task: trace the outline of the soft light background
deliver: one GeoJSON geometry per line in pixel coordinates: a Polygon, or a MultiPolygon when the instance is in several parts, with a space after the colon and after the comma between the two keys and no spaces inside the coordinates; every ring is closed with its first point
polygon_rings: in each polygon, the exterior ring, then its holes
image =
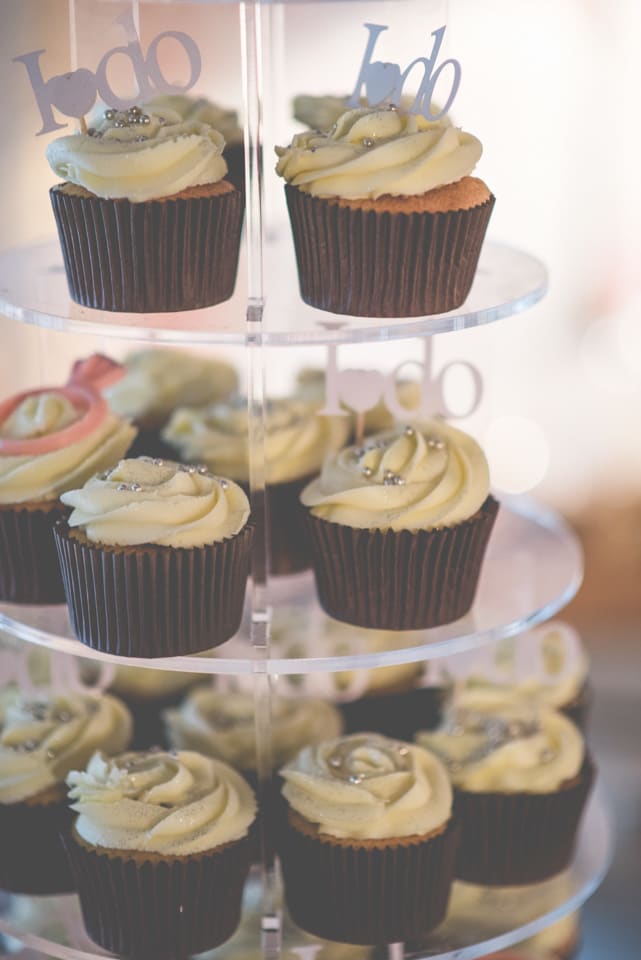
{"type": "MultiPolygon", "coordinates": [[[[638,584],[641,577],[641,194],[638,187],[641,138],[639,116],[641,6],[634,0],[444,0],[418,3],[398,59],[405,63],[429,50],[426,24],[439,26],[448,7],[447,54],[463,62],[463,82],[453,111],[457,122],[480,137],[486,150],[478,171],[498,197],[489,235],[525,248],[545,260],[550,274],[550,295],[532,311],[483,329],[436,338],[436,367],[457,357],[475,362],[485,374],[486,403],[467,425],[486,446],[496,487],[513,492],[531,491],[560,507],[579,524],[588,550],[587,583],[571,614],[582,625],[594,659],[597,697],[593,732],[604,780],[615,797],[621,838],[615,873],[586,912],[584,960],[631,960],[639,956],[638,891],[640,676],[638,637],[641,612],[638,584]]],[[[43,157],[48,137],[35,138],[38,119],[23,67],[10,62],[13,56],[46,46],[45,76],[70,69],[66,0],[2,0],[0,7],[0,87],[3,105],[3,136],[0,151],[0,249],[54,233],[46,188],[54,181],[43,157]]],[[[286,17],[284,47],[267,67],[285,89],[266,119],[285,137],[293,131],[286,105],[295,92],[348,92],[362,55],[364,33],[351,45],[347,25],[365,19],[390,23],[398,3],[337,3],[298,7],[286,17]]],[[[175,23],[196,36],[211,69],[207,79],[209,95],[239,106],[238,13],[234,4],[170,7],[142,5],[142,40],[175,23]]],[[[0,393],[61,378],[72,359],[97,347],[122,354],[127,345],[20,328],[0,318],[0,393]]],[[[270,392],[287,392],[300,365],[323,365],[326,355],[320,349],[270,350],[267,360],[270,392]]],[[[421,357],[421,344],[405,343],[340,349],[341,364],[389,368],[406,359],[421,357]]],[[[94,64],[107,42],[89,21],[79,40],[88,62],[94,64]]],[[[270,217],[283,220],[281,186],[272,178],[268,206],[270,217]]],[[[120,12],[126,3],[75,0],[81,15],[98,6],[120,12]]],[[[227,352],[244,368],[243,351],[227,352]]]]}

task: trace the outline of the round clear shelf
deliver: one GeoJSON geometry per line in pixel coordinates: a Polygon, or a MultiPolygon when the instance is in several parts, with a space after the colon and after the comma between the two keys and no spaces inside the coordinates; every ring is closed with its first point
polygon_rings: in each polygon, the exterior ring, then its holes
{"type": "MultiPolygon", "coordinates": [[[[357,949],[359,960],[470,960],[521,942],[580,908],[601,883],[610,863],[612,847],[610,826],[602,799],[597,791],[590,800],[582,825],[573,861],[567,871],[551,880],[531,886],[503,888],[486,888],[455,882],[447,918],[423,944],[357,949]]],[[[18,950],[18,943],[59,960],[90,960],[94,957],[108,956],[91,942],[84,931],[77,896],[31,897],[0,893],[0,945],[7,955],[18,950]]],[[[260,955],[261,891],[260,877],[257,870],[247,882],[242,924],[233,938],[215,951],[199,956],[213,960],[233,960],[260,955]]],[[[285,911],[282,920],[282,955],[295,956],[302,960],[332,960],[332,956],[345,955],[338,946],[303,933],[292,924],[285,911]]]]}
{"type": "Polygon", "coordinates": [[[207,674],[254,674],[289,675],[322,673],[430,660],[470,650],[518,634],[555,616],[574,596],[582,581],[582,552],[574,533],[557,514],[525,498],[503,499],[482,570],[475,603],[466,617],[447,625],[423,631],[386,633],[382,647],[379,632],[353,628],[349,632],[349,653],[344,652],[344,638],[338,653],[335,635],[326,628],[333,623],[320,609],[311,572],[270,580],[269,599],[279,618],[273,625],[273,639],[269,656],[263,648],[253,648],[249,640],[249,600],[240,634],[206,655],[151,659],[124,658],[101,653],[81,644],[72,633],[66,607],[0,604],[0,629],[24,640],[64,653],[105,662],[207,674]],[[375,647],[372,634],[378,635],[375,647]]]}
{"type": "Polygon", "coordinates": [[[243,293],[246,288],[246,257],[242,251],[235,293],[229,301],[211,308],[167,314],[121,314],[81,307],[70,300],[58,240],[53,240],[0,252],[0,312],[16,321],[79,334],[163,343],[236,345],[261,342],[268,346],[309,345],[387,341],[430,335],[487,324],[518,313],[537,303],[547,291],[546,267],[533,256],[512,247],[493,242],[485,243],[472,289],[463,307],[445,314],[405,319],[340,317],[309,307],[300,300],[293,248],[283,230],[265,248],[265,275],[279,277],[269,290],[262,324],[248,324],[243,293]]]}

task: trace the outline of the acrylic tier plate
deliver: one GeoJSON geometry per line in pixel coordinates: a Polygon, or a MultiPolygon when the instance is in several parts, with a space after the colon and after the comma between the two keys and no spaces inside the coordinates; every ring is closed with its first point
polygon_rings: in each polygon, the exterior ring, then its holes
{"type": "MultiPolygon", "coordinates": [[[[493,951],[518,943],[579,908],[599,885],[609,865],[611,850],[610,829],[599,794],[590,801],[583,823],[575,856],[568,871],[544,883],[526,887],[484,888],[461,883],[455,884],[447,918],[424,944],[368,948],[331,944],[305,934],[292,925],[285,912],[281,919],[282,956],[290,960],[420,960],[473,960],[493,951]]],[[[0,893],[0,950],[6,955],[19,952],[21,945],[62,960],[88,960],[106,955],[89,940],[84,931],[77,896],[31,897],[0,893]]],[[[257,872],[247,884],[242,924],[233,939],[215,951],[200,956],[218,960],[256,960],[260,959],[261,903],[260,879],[257,872]]]]}
{"type": "Polygon", "coordinates": [[[285,629],[274,643],[268,660],[264,650],[254,650],[249,642],[247,619],[239,635],[215,650],[212,657],[181,657],[152,660],[125,660],[92,651],[73,638],[65,606],[43,607],[0,603],[0,628],[22,639],[60,651],[106,661],[127,662],[164,669],[224,674],[246,674],[250,673],[297,674],[372,667],[430,659],[478,647],[486,643],[515,635],[554,616],[574,596],[582,580],[581,550],[573,533],[557,515],[527,500],[503,501],[487,553],[475,602],[469,615],[451,624],[421,632],[387,634],[389,641],[373,649],[369,631],[352,630],[348,651],[339,652],[324,642],[326,619],[317,602],[312,573],[271,580],[268,599],[278,613],[279,620],[292,621],[291,644],[285,629]]]}
{"type": "Polygon", "coordinates": [[[8,250],[0,254],[0,312],[15,320],[61,331],[168,343],[195,344],[242,344],[259,340],[270,345],[294,345],[382,341],[434,334],[482,325],[519,313],[539,301],[547,289],[547,276],[544,266],[535,258],[517,249],[492,242],[485,243],[472,291],[461,308],[449,313],[420,318],[400,319],[338,317],[309,307],[300,300],[294,255],[289,237],[282,234],[266,248],[265,272],[279,277],[265,309],[263,323],[252,330],[246,322],[246,260],[242,252],[235,294],[232,299],[213,308],[175,313],[148,315],[119,314],[83,308],[73,303],[69,297],[58,240],[8,250]]]}

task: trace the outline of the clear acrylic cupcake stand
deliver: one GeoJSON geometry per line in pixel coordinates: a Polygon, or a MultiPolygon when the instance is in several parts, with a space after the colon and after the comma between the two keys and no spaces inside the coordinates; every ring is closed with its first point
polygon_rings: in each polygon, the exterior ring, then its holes
{"type": "MultiPolygon", "coordinates": [[[[546,291],[546,270],[536,258],[510,247],[486,240],[472,291],[462,308],[443,315],[395,320],[333,316],[306,306],[299,298],[295,263],[280,183],[273,173],[272,145],[288,141],[293,129],[288,106],[294,93],[326,93],[327,79],[306,45],[312,36],[320,60],[326,43],[332,45],[332,88],[351,90],[362,54],[363,23],[375,21],[406,37],[409,22],[415,35],[425,37],[448,19],[445,2],[418,3],[414,0],[324,3],[139,3],[110,0],[69,0],[70,71],[96,62],[117,41],[118,27],[101,32],[92,27],[96,17],[109,24],[128,17],[144,45],[161,30],[181,30],[198,39],[204,66],[197,94],[238,105],[244,120],[247,196],[245,234],[234,298],[213,308],[174,314],[131,315],[96,312],[70,302],[56,238],[0,253],[0,311],[17,322],[74,335],[78,356],[86,352],[83,337],[98,337],[103,351],[117,340],[144,343],[243,347],[247,364],[251,496],[255,515],[264,516],[265,348],[349,344],[427,337],[512,317],[539,301],[546,291]],[[224,85],[210,68],[220,58],[226,71],[224,85]]],[[[335,672],[443,658],[512,636],[553,617],[575,595],[582,578],[581,550],[562,518],[530,501],[505,499],[489,548],[475,604],[467,617],[373,652],[358,630],[348,655],[324,648],[313,625],[323,620],[310,572],[276,579],[267,576],[265,531],[260,529],[241,632],[209,656],[134,661],[100,654],[80,644],[71,632],[66,608],[0,604],[0,629],[19,639],[71,657],[80,656],[107,664],[121,662],[154,669],[249,677],[255,696],[259,775],[268,779],[270,752],[269,704],[280,675],[310,679],[335,672]],[[291,648],[269,644],[273,609],[304,615],[309,627],[291,648]]],[[[254,867],[247,885],[243,923],[234,938],[213,953],[221,957],[297,955],[302,960],[337,955],[379,956],[468,960],[519,942],[576,909],[594,892],[608,867],[611,846],[608,822],[597,790],[586,812],[574,861],[565,874],[534,887],[487,889],[456,883],[448,917],[425,943],[372,948],[344,947],[315,939],[294,927],[282,907],[277,874],[273,869],[254,867]]],[[[85,936],[76,896],[30,897],[0,893],[0,945],[9,954],[28,948],[65,960],[79,960],[106,955],[85,936]]],[[[31,140],[27,149],[44,151],[45,138],[31,140]]],[[[41,363],[43,383],[59,380],[41,363]]],[[[16,85],[28,82],[16,63],[16,85]]],[[[48,38],[36,33],[38,44],[45,48],[48,38]]],[[[34,135],[38,118],[32,101],[34,135]]]]}

